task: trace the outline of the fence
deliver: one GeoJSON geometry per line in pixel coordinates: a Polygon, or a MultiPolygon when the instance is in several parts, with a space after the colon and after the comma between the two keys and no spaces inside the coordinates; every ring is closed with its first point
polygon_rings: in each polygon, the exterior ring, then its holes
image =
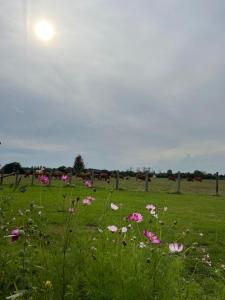
{"type": "MultiPolygon", "coordinates": [[[[195,194],[206,194],[218,196],[221,195],[225,195],[225,180],[219,179],[219,174],[217,171],[215,180],[209,180],[205,179],[201,182],[188,182],[187,179],[181,177],[181,173],[179,171],[173,182],[167,178],[162,179],[151,177],[149,171],[147,171],[140,176],[140,178],[136,177],[123,177],[119,171],[116,171],[113,178],[111,176],[110,180],[104,181],[97,179],[93,170],[92,170],[90,179],[96,187],[103,187],[111,189],[120,190],[140,191],[151,192],[159,192],[161,191],[171,193],[184,194],[188,193],[195,194]]],[[[9,184],[16,187],[20,184],[28,186],[38,184],[37,176],[35,174],[35,170],[33,169],[30,175],[26,178],[22,175],[16,172],[9,174],[0,173],[0,185],[9,184]]],[[[69,184],[75,186],[81,182],[81,179],[69,173],[69,184]]],[[[52,177],[52,173],[48,174],[49,180],[48,187],[57,186],[59,181],[52,177]]]]}

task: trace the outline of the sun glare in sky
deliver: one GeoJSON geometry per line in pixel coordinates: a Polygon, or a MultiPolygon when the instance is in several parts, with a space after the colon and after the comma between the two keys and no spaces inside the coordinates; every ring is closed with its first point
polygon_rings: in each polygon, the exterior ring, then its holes
{"type": "Polygon", "coordinates": [[[46,20],[40,20],[42,21],[38,21],[35,26],[35,33],[38,38],[44,42],[49,41],[54,38],[55,32],[54,27],[51,23],[46,20]]]}

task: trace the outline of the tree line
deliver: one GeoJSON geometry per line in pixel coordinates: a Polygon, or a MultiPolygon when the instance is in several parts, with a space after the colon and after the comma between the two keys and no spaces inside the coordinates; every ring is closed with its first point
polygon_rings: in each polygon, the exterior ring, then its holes
{"type": "MultiPolygon", "coordinates": [[[[0,169],[1,173],[9,174],[14,173],[25,174],[30,171],[34,169],[40,169],[45,168],[45,170],[50,172],[53,171],[61,171],[65,173],[76,174],[83,172],[88,172],[93,171],[98,174],[99,173],[115,173],[117,170],[98,169],[86,168],[85,167],[84,161],[81,155],[76,155],[75,159],[72,167],[68,167],[63,165],[55,168],[46,167],[42,166],[22,167],[19,162],[12,162],[5,165],[0,169]]],[[[142,168],[142,171],[139,167],[135,172],[132,168],[128,168],[130,169],[120,171],[120,175],[127,177],[135,177],[139,173],[144,173],[148,170],[150,178],[151,177],[164,178],[168,178],[173,176],[176,177],[178,176],[178,172],[174,172],[171,170],[155,172],[156,171],[150,171],[150,168],[142,168]]],[[[204,171],[196,170],[192,171],[194,172],[180,172],[181,178],[191,178],[200,177],[203,179],[216,179],[216,173],[209,173],[204,171]]],[[[219,179],[225,179],[225,174],[219,174],[219,179]]]]}

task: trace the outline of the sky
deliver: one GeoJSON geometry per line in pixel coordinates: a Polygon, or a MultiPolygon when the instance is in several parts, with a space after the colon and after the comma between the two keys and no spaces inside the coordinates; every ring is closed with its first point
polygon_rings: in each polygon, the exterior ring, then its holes
{"type": "Polygon", "coordinates": [[[149,167],[155,170],[191,171],[196,170],[225,173],[225,35],[225,2],[221,0],[93,0],[20,0],[14,1],[0,0],[0,165],[18,160],[23,166],[42,165],[56,167],[64,165],[72,166],[76,155],[81,154],[88,168],[124,169],[142,167],[149,167]],[[36,37],[34,31],[35,24],[43,18],[55,26],[55,37],[51,40],[45,43],[36,37]]]}

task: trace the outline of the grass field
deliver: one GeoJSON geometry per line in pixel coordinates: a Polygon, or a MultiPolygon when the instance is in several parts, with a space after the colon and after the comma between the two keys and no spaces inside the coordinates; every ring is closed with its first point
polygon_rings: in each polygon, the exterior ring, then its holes
{"type": "Polygon", "coordinates": [[[176,183],[161,179],[153,179],[149,192],[143,192],[144,182],[131,180],[121,182],[119,191],[113,190],[114,183],[95,182],[96,191],[84,187],[81,181],[76,180],[71,186],[66,186],[61,182],[54,180],[51,187],[35,185],[31,187],[25,179],[15,190],[9,179],[0,187],[1,205],[1,238],[0,300],[12,295],[16,298],[7,299],[147,299],[225,299],[225,195],[225,183],[220,183],[220,196],[215,198],[215,181],[193,182],[181,181],[181,195],[173,194],[176,190],[176,183]],[[162,244],[156,245],[147,240],[143,233],[145,229],[152,231],[160,238],[162,244]],[[178,254],[169,252],[168,244],[176,241],[184,245],[184,250],[178,254]],[[136,211],[143,215],[143,223],[127,222],[127,215],[136,211]],[[131,227],[126,234],[117,232],[111,233],[106,226],[113,225],[121,228],[131,223],[131,227]],[[22,233],[17,241],[11,242],[8,236],[13,228],[19,228],[22,233]],[[154,218],[144,207],[151,203],[155,204],[158,219],[154,218]],[[97,199],[89,206],[83,206],[81,200],[91,195],[97,199]],[[120,207],[114,212],[109,206],[113,202],[120,207]],[[75,208],[75,214],[68,213],[69,206],[75,208]],[[144,242],[144,248],[140,248],[140,242],[144,242]]]}

